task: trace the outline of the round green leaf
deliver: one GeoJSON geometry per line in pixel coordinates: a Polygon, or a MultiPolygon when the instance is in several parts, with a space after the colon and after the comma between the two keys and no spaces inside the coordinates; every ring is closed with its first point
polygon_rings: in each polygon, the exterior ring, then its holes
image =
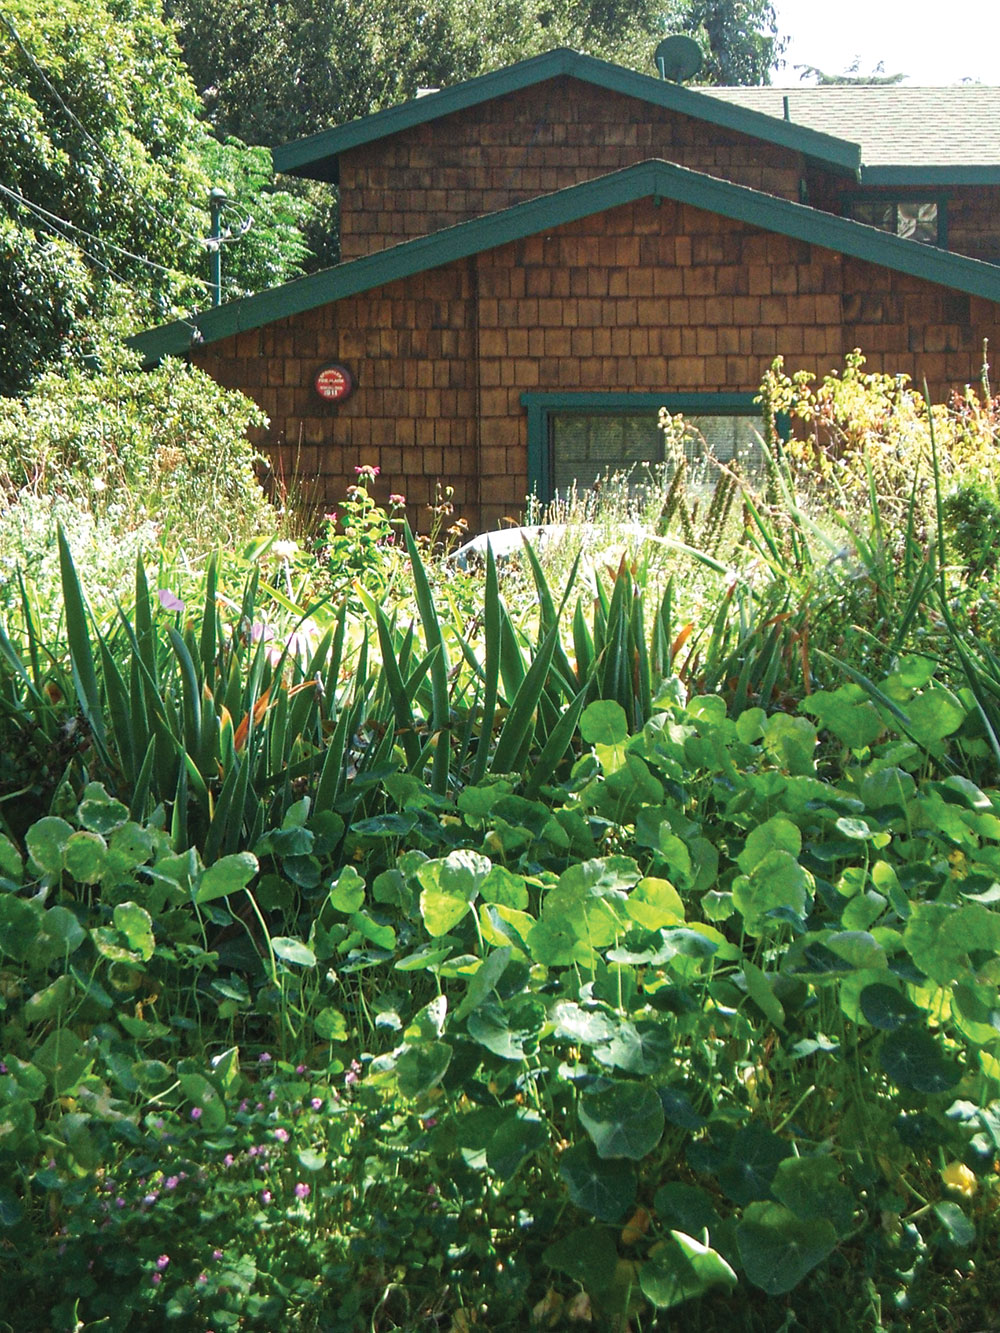
{"type": "Polygon", "coordinates": [[[64,820],[54,816],[47,816],[33,824],[25,836],[25,842],[31,859],[44,874],[50,876],[60,876],[63,868],[63,855],[66,845],[75,830],[64,820]]]}
{"type": "Polygon", "coordinates": [[[224,857],[214,863],[203,872],[195,896],[196,902],[200,904],[237,892],[245,888],[258,872],[258,863],[256,858],[251,852],[239,852],[224,857]]]}
{"type": "Polygon", "coordinates": [[[194,1072],[185,1072],[178,1075],[179,1086],[184,1095],[194,1106],[201,1109],[201,1116],[197,1119],[200,1127],[211,1132],[219,1131],[226,1123],[226,1112],[224,1100],[212,1082],[204,1075],[194,1072]]]}
{"type": "Polygon", "coordinates": [[[627,717],[621,705],[611,700],[598,700],[587,706],[580,718],[579,727],[581,735],[588,744],[601,744],[607,746],[618,746],[627,742],[629,733],[627,717]]]}
{"type": "Polygon", "coordinates": [[[330,1007],[326,1007],[317,1014],[313,1021],[314,1028],[317,1034],[321,1039],[333,1042],[340,1042],[346,1040],[348,1033],[348,1026],[344,1015],[339,1011],[330,1007]]]}
{"type": "Polygon", "coordinates": [[[502,1181],[509,1181],[525,1161],[535,1152],[545,1146],[548,1138],[547,1131],[539,1116],[533,1112],[519,1112],[505,1120],[494,1133],[486,1149],[486,1160],[491,1171],[502,1181]]]}
{"type": "Polygon", "coordinates": [[[934,1205],[934,1212],[944,1228],[950,1242],[957,1247],[966,1248],[976,1240],[976,1228],[957,1203],[950,1201],[943,1201],[934,1205]]]}
{"type": "Polygon", "coordinates": [[[637,1179],[634,1168],[622,1161],[602,1160],[590,1141],[575,1145],[564,1152],[560,1158],[559,1173],[566,1184],[572,1202],[601,1221],[613,1223],[620,1221],[636,1199],[637,1179]]]}
{"type": "Polygon", "coordinates": [[[781,1162],[772,1182],[772,1195],[804,1221],[808,1221],[825,1218],[831,1222],[840,1235],[849,1231],[853,1222],[854,1200],[851,1191],[839,1179],[840,1168],[835,1160],[828,1156],[791,1157],[781,1162]]]}
{"type": "Polygon", "coordinates": [[[353,866],[345,866],[331,886],[329,894],[330,904],[337,910],[349,915],[359,911],[365,900],[365,882],[353,866]]]}
{"type": "Polygon", "coordinates": [[[396,1071],[399,1090],[404,1097],[416,1098],[430,1091],[444,1076],[452,1057],[452,1047],[444,1041],[432,1041],[404,1047],[396,1062],[396,1071]]]}
{"type": "Polygon", "coordinates": [[[889,1031],[923,1020],[927,1016],[906,996],[886,983],[876,983],[866,987],[861,993],[859,999],[860,1010],[865,1020],[878,1029],[889,1031]]]}
{"type": "Polygon", "coordinates": [[[285,962],[307,967],[315,967],[317,963],[316,954],[303,941],[289,937],[274,937],[271,941],[271,946],[276,956],[285,962]]]}
{"type": "Polygon", "coordinates": [[[151,916],[145,909],[133,902],[126,902],[115,906],[113,913],[113,922],[115,927],[125,937],[130,949],[134,951],[142,961],[147,961],[152,957],[155,946],[151,916]]]}
{"type": "Polygon", "coordinates": [[[836,1245],[837,1237],[832,1223],[821,1219],[804,1221],[783,1205],[770,1202],[757,1202],[749,1205],[736,1231],[738,1248],[748,1279],[770,1295],[778,1295],[790,1291],[813,1269],[827,1258],[836,1245]]]}
{"type": "Polygon", "coordinates": [[[670,1229],[676,1228],[688,1234],[696,1234],[718,1225],[719,1217],[710,1197],[703,1189],[680,1182],[670,1182],[657,1189],[654,1201],[654,1209],[661,1222],[670,1229]]]}
{"type": "Polygon", "coordinates": [[[626,1158],[639,1161],[654,1149],[662,1136],[665,1120],[662,1103],[655,1089],[649,1083],[617,1082],[599,1091],[585,1093],[579,1103],[579,1117],[601,1159],[626,1158]]]}
{"type": "Polygon", "coordinates": [[[884,1040],[878,1056],[881,1067],[898,1087],[929,1094],[945,1092],[955,1087],[961,1079],[961,1069],[956,1063],[943,1055],[933,1035],[925,1029],[907,1027],[889,1033],[884,1040]]]}
{"type": "Polygon", "coordinates": [[[536,1050],[538,1036],[545,1020],[545,1010],[541,1004],[527,996],[521,996],[503,1006],[493,1002],[484,1002],[468,1016],[466,1025],[469,1035],[477,1042],[504,1060],[519,1061],[536,1050]]]}
{"type": "Polygon", "coordinates": [[[99,833],[81,830],[73,833],[65,845],[63,857],[64,868],[73,879],[82,884],[95,884],[100,880],[107,866],[107,845],[104,839],[99,833]]]}
{"type": "Polygon", "coordinates": [[[737,1281],[736,1274],[727,1262],[711,1247],[678,1230],[672,1231],[670,1238],[654,1246],[639,1272],[640,1287],[651,1303],[660,1308],[670,1308],[702,1295],[714,1286],[734,1286],[737,1281]]]}

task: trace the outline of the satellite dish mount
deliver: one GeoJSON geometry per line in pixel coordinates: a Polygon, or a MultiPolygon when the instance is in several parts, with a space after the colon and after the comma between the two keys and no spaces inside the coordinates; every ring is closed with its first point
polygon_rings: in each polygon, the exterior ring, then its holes
{"type": "Polygon", "coordinates": [[[697,42],[692,38],[684,34],[677,34],[664,38],[655,49],[654,57],[661,79],[681,83],[697,74],[702,66],[702,52],[697,42]]]}

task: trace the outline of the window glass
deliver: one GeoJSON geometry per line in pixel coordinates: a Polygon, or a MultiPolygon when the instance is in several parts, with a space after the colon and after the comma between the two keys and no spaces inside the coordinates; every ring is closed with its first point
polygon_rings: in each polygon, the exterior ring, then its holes
{"type": "Polygon", "coordinates": [[[938,205],[936,201],[903,200],[853,200],[850,206],[850,216],[855,220],[905,238],[935,245],[939,242],[938,205]]]}
{"type": "Polygon", "coordinates": [[[744,471],[751,471],[762,462],[759,438],[760,422],[758,416],[681,414],[688,429],[674,451],[669,450],[664,432],[658,427],[656,414],[599,414],[554,412],[550,418],[551,476],[554,495],[564,497],[575,487],[578,491],[590,488],[606,474],[630,473],[635,481],[642,480],[643,465],[675,465],[680,450],[691,466],[690,484],[713,484],[718,470],[712,460],[728,463],[736,459],[744,471]]]}

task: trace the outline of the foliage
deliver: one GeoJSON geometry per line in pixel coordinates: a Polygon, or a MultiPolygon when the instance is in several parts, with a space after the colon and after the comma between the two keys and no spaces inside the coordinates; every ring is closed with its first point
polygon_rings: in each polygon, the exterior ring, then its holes
{"type": "Polygon", "coordinates": [[[168,10],[178,21],[185,55],[217,130],[268,144],[284,142],[412,98],[420,86],[444,87],[562,45],[653,72],[653,47],[661,31],[691,31],[710,53],[709,81],[763,82],[778,50],[771,5],[758,0],[679,1],[664,9],[647,3],[625,6],[614,0],[560,0],[555,4],[519,0],[461,5],[449,0],[406,7],[370,0],[361,5],[319,5],[313,0],[284,0],[277,5],[248,0],[218,10],[200,0],[172,0],[168,10]]]}
{"type": "Polygon", "coordinates": [[[0,59],[8,76],[0,93],[0,301],[0,393],[21,393],[44,369],[65,356],[88,354],[85,315],[106,319],[126,312],[132,328],[158,322],[192,306],[207,304],[208,173],[237,194],[237,201],[256,218],[257,228],[230,251],[234,295],[294,276],[305,252],[298,231],[308,213],[302,202],[284,193],[269,194],[270,165],[266,153],[236,144],[216,145],[198,118],[201,108],[158,0],[71,0],[56,7],[36,0],[12,0],[0,21],[0,59]]]}
{"type": "Polygon", "coordinates": [[[238,546],[273,529],[273,514],[254,473],[256,455],[246,435],[263,421],[258,409],[240,394],[224,389],[199,370],[173,360],[144,375],[115,346],[107,346],[101,369],[67,368],[45,374],[27,397],[0,405],[0,486],[3,498],[0,539],[5,567],[3,602],[19,601],[17,569],[42,588],[57,589],[54,522],[39,523],[69,510],[79,531],[88,515],[93,529],[95,567],[107,561],[108,577],[130,573],[121,547],[151,551],[165,538],[194,554],[221,541],[238,546]]]}

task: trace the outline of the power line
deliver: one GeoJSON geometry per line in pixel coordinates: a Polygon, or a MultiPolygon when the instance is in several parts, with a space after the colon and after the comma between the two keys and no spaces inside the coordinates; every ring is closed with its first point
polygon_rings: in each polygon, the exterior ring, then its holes
{"type": "MultiPolygon", "coordinates": [[[[0,192],[37,216],[44,223],[50,223],[83,236],[95,244],[103,246],[152,270],[191,282],[209,290],[212,285],[203,279],[185,273],[181,270],[163,265],[128,250],[106,239],[102,238],[38,205],[19,192],[0,183],[0,192]]],[[[82,247],[78,247],[97,263],[96,258],[82,247]]]]}
{"type": "Polygon", "coordinates": [[[18,48],[69,119],[79,130],[109,168],[114,172],[120,184],[164,225],[172,229],[189,242],[203,247],[208,244],[206,238],[190,234],[177,223],[163,215],[147,198],[139,193],[98,141],[89,131],[65,100],[26,46],[13,22],[7,14],[0,9],[0,19],[9,32],[18,48]]]}

